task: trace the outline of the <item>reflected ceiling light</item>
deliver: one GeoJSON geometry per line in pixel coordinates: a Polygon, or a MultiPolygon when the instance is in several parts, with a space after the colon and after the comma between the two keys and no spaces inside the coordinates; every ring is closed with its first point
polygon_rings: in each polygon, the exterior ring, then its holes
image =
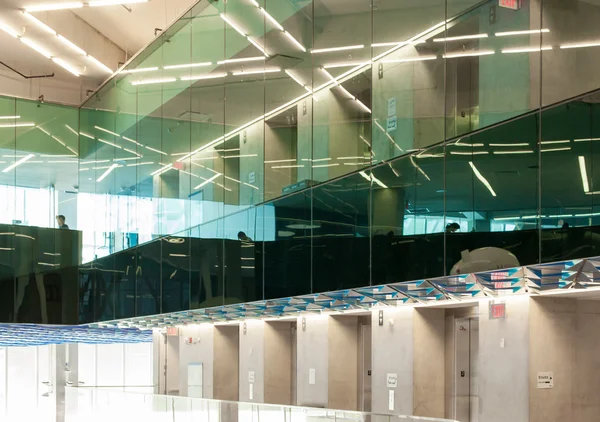
{"type": "Polygon", "coordinates": [[[577,142],[583,142],[596,141],[600,140],[600,138],[583,138],[579,139],[575,139],[572,141],[577,142]]]}
{"type": "Polygon", "coordinates": [[[476,155],[486,155],[490,153],[487,151],[474,151],[470,152],[464,151],[451,151],[450,154],[453,155],[463,155],[467,156],[476,155]]]}
{"type": "Polygon", "coordinates": [[[258,155],[256,154],[247,154],[243,155],[238,155],[222,156],[221,158],[225,159],[234,158],[240,158],[255,157],[258,155]]]}
{"type": "Polygon", "coordinates": [[[0,128],[7,128],[26,127],[31,127],[35,126],[35,123],[15,123],[11,124],[0,124],[0,128]]]}
{"type": "Polygon", "coordinates": [[[223,176],[226,178],[224,179],[230,180],[239,184],[243,183],[241,181],[228,176],[223,176]]]}
{"type": "Polygon", "coordinates": [[[565,147],[561,148],[555,148],[545,149],[541,149],[541,152],[554,152],[563,151],[567,151],[571,150],[571,147],[565,147]]]}
{"type": "Polygon", "coordinates": [[[244,37],[247,37],[247,34],[234,22],[229,18],[222,13],[221,12],[220,16],[222,19],[224,21],[241,35],[244,37]]]}
{"type": "Polygon", "coordinates": [[[244,182],[243,183],[243,184],[256,190],[260,190],[260,188],[251,184],[244,182]]]}
{"type": "Polygon", "coordinates": [[[151,165],[156,164],[153,162],[143,162],[141,163],[127,164],[127,167],[141,166],[144,165],[151,165]]]}
{"type": "Polygon", "coordinates": [[[57,137],[53,135],[50,137],[56,141],[63,146],[67,146],[66,145],[62,140],[57,137]]]}
{"type": "Polygon", "coordinates": [[[371,182],[373,182],[377,184],[381,187],[383,188],[387,188],[389,187],[384,184],[371,173],[372,174],[367,174],[366,172],[362,171],[358,173],[368,181],[371,182]]]}
{"type": "Polygon", "coordinates": [[[351,46],[334,47],[330,48],[316,49],[312,49],[311,52],[312,54],[316,54],[332,52],[341,51],[360,49],[364,48],[364,45],[349,45],[351,46]]]}
{"type": "Polygon", "coordinates": [[[375,43],[371,44],[371,47],[398,47],[408,45],[415,45],[422,44],[426,42],[425,40],[418,40],[414,41],[390,42],[375,43]]]}
{"type": "Polygon", "coordinates": [[[533,30],[509,31],[495,33],[495,36],[499,36],[500,37],[504,36],[525,35],[532,34],[547,33],[551,31],[548,29],[535,29],[533,30]]]}
{"type": "Polygon", "coordinates": [[[489,146],[496,147],[512,147],[529,146],[529,143],[490,143],[489,146]]]}
{"type": "Polygon", "coordinates": [[[259,3],[255,0],[249,0],[254,6],[259,7],[260,7],[259,3]]]}
{"type": "Polygon", "coordinates": [[[121,136],[119,134],[109,130],[101,127],[99,126],[94,126],[95,129],[100,130],[104,132],[108,133],[116,137],[117,137],[121,136]]]}
{"type": "Polygon", "coordinates": [[[72,127],[71,127],[67,124],[65,124],[65,127],[70,131],[77,136],[78,136],[77,130],[76,132],[72,127]]]}
{"type": "Polygon", "coordinates": [[[505,54],[520,53],[527,53],[531,52],[546,51],[551,50],[554,48],[551,46],[544,46],[540,47],[532,47],[514,48],[510,48],[501,50],[501,52],[505,54]]]}
{"type": "Polygon", "coordinates": [[[138,142],[132,139],[125,136],[122,136],[123,139],[130,142],[135,144],[139,146],[141,146],[143,145],[138,142]]]}
{"type": "Polygon", "coordinates": [[[112,164],[112,165],[108,167],[104,173],[96,180],[96,182],[100,182],[106,178],[114,169],[118,167],[118,165],[116,164],[112,164]]]}
{"type": "Polygon", "coordinates": [[[14,116],[0,116],[0,120],[12,120],[21,118],[21,116],[16,115],[14,116]]]}
{"type": "Polygon", "coordinates": [[[590,188],[587,173],[585,158],[584,156],[580,156],[579,155],[578,160],[580,171],[581,178],[584,192],[586,193],[590,192],[590,188]]]}
{"type": "Polygon", "coordinates": [[[212,79],[223,78],[227,76],[227,73],[220,73],[216,74],[198,75],[197,76],[191,75],[193,76],[184,76],[179,79],[182,81],[186,81],[205,80],[212,79]]]}
{"type": "Polygon", "coordinates": [[[84,132],[80,132],[80,136],[81,135],[90,139],[95,139],[95,137],[91,135],[84,132]]]}
{"type": "Polygon", "coordinates": [[[414,156],[410,155],[409,159],[414,168],[418,170],[428,181],[431,181],[430,177],[425,172],[414,160],[414,156]]]}
{"type": "Polygon", "coordinates": [[[380,62],[385,63],[399,63],[416,62],[423,61],[436,60],[438,56],[434,55],[430,55],[426,56],[423,56],[411,58],[401,59],[391,59],[383,60],[380,62]]]}
{"type": "Polygon", "coordinates": [[[371,147],[371,143],[361,135],[359,135],[359,137],[366,145],[367,143],[367,146],[371,147]]]}
{"type": "Polygon", "coordinates": [[[55,164],[59,163],[68,164],[66,163],[73,164],[78,164],[76,160],[50,160],[46,162],[49,163],[55,164]]]}
{"type": "Polygon", "coordinates": [[[57,33],[57,37],[67,46],[77,53],[81,54],[85,56],[88,54],[82,49],[72,42],[63,36],[57,33]]]}
{"type": "Polygon", "coordinates": [[[302,82],[299,78],[294,75],[288,70],[286,68],[285,73],[297,83],[307,90],[307,91],[311,92],[310,88],[302,82]]]}
{"type": "Polygon", "coordinates": [[[493,154],[497,155],[501,155],[520,154],[530,154],[535,152],[532,150],[506,150],[504,151],[492,151],[493,154]]]}
{"type": "Polygon", "coordinates": [[[276,73],[281,71],[281,69],[279,68],[267,68],[267,69],[248,71],[235,72],[234,71],[233,76],[240,76],[252,74],[272,73],[276,73]]]}
{"type": "Polygon", "coordinates": [[[323,65],[323,68],[327,69],[331,68],[350,67],[354,67],[362,64],[364,62],[340,62],[336,63],[331,63],[323,65]]]}
{"type": "Polygon", "coordinates": [[[97,138],[98,141],[103,143],[114,147],[120,149],[122,149],[122,147],[114,143],[104,140],[100,138],[97,138]]]}
{"type": "Polygon", "coordinates": [[[103,70],[107,73],[112,74],[113,72],[113,70],[108,67],[98,60],[92,56],[88,54],[87,57],[87,58],[92,62],[98,67],[103,70]]]}
{"type": "Polygon", "coordinates": [[[19,40],[40,54],[49,59],[51,59],[51,55],[48,51],[41,47],[31,40],[25,37],[20,37],[19,40]]]}
{"type": "Polygon", "coordinates": [[[80,8],[84,6],[84,2],[66,2],[68,3],[46,4],[36,5],[30,6],[26,6],[25,9],[26,12],[53,11],[56,10],[73,9],[80,8]]]}
{"type": "Polygon", "coordinates": [[[80,162],[80,164],[85,165],[89,164],[104,163],[110,162],[110,160],[94,160],[92,161],[84,161],[80,162]]]}
{"type": "Polygon", "coordinates": [[[26,11],[23,11],[23,14],[40,28],[47,32],[51,33],[53,35],[58,35],[56,31],[51,28],[40,20],[35,17],[26,11]]]}
{"type": "Polygon", "coordinates": [[[65,147],[75,155],[77,156],[78,154],[74,149],[68,146],[65,147]]]}
{"type": "Polygon", "coordinates": [[[222,174],[218,173],[207,179],[192,189],[199,189],[208,184],[209,183],[213,182],[216,179],[222,174]]]}
{"type": "Polygon", "coordinates": [[[330,157],[326,157],[328,158],[323,158],[315,159],[311,160],[314,162],[329,161],[333,159],[330,157]]]}
{"type": "Polygon", "coordinates": [[[88,3],[87,3],[89,7],[97,7],[115,5],[123,5],[130,4],[145,3],[149,1],[150,0],[95,0],[88,3]]]}
{"type": "Polygon", "coordinates": [[[557,144],[570,143],[570,140],[557,140],[553,141],[541,141],[542,146],[543,145],[552,144],[557,144]]]}
{"type": "Polygon", "coordinates": [[[591,43],[585,43],[569,44],[565,44],[560,46],[561,49],[566,49],[581,48],[596,47],[600,47],[600,42],[593,42],[591,43]]]}
{"type": "Polygon", "coordinates": [[[79,77],[80,76],[80,72],[71,65],[65,61],[61,59],[54,57],[53,56],[51,60],[75,76],[79,77]]]}
{"type": "Polygon", "coordinates": [[[279,163],[290,162],[294,162],[298,160],[294,158],[292,158],[290,159],[270,160],[264,161],[265,164],[279,163]]]}
{"type": "Polygon", "coordinates": [[[472,170],[475,175],[489,191],[492,195],[492,196],[496,197],[497,196],[495,192],[488,181],[480,172],[474,164],[473,162],[469,161],[469,164],[472,169],[472,170]]]}
{"type": "Polygon", "coordinates": [[[296,168],[302,168],[305,166],[301,164],[299,165],[287,165],[271,166],[271,169],[279,169],[296,168]]]}
{"type": "Polygon", "coordinates": [[[173,165],[174,164],[168,164],[153,172],[150,174],[153,176],[161,174],[171,169],[173,165]]]}
{"type": "Polygon", "coordinates": [[[326,164],[312,165],[313,168],[318,168],[331,167],[338,166],[341,164],[337,163],[332,163],[330,164],[326,164]]]}
{"type": "Polygon", "coordinates": [[[370,160],[370,158],[369,157],[359,156],[351,156],[347,157],[338,157],[335,159],[342,160],[346,160],[361,159],[370,160]]]}
{"type": "Polygon", "coordinates": [[[269,57],[269,55],[266,51],[257,41],[253,39],[249,36],[247,36],[248,41],[252,44],[260,51],[266,56],[264,57],[269,57]]]}
{"type": "Polygon", "coordinates": [[[484,147],[484,144],[482,143],[472,143],[472,144],[461,142],[461,138],[454,143],[455,146],[464,147],[484,147]]]}
{"type": "Polygon", "coordinates": [[[8,172],[18,166],[24,163],[29,160],[35,156],[34,154],[29,154],[24,157],[13,163],[7,167],[3,170],[2,169],[2,173],[4,173],[8,172]]]}
{"type": "Polygon", "coordinates": [[[204,62],[200,63],[191,63],[187,64],[171,65],[165,66],[162,68],[166,70],[173,69],[191,68],[196,67],[204,67],[209,66],[213,64],[212,62],[204,62]]]}
{"type": "Polygon", "coordinates": [[[284,35],[297,47],[301,50],[301,51],[306,52],[306,48],[294,37],[287,31],[283,30],[284,35]]]}
{"type": "Polygon", "coordinates": [[[177,79],[173,77],[169,78],[149,79],[135,81],[131,83],[134,86],[142,85],[159,84],[168,83],[177,81],[177,79]]]}
{"type": "Polygon", "coordinates": [[[268,20],[278,29],[281,31],[284,31],[284,29],[279,22],[272,17],[263,7],[259,6],[257,6],[259,9],[267,19],[268,20]]]}
{"type": "Polygon", "coordinates": [[[222,64],[239,63],[247,62],[262,61],[263,61],[267,58],[263,56],[260,57],[253,57],[234,59],[230,59],[219,61],[216,63],[220,65],[222,64]]]}
{"type": "Polygon", "coordinates": [[[2,23],[0,23],[0,29],[1,29],[5,32],[11,36],[15,38],[19,38],[19,34],[15,31],[13,30],[9,27],[2,23]]]}
{"type": "Polygon", "coordinates": [[[495,54],[495,51],[491,50],[480,50],[482,51],[478,51],[467,53],[452,53],[443,55],[443,58],[449,59],[452,58],[473,57],[489,55],[491,55],[495,54]]]}
{"type": "Polygon", "coordinates": [[[125,151],[135,155],[139,157],[143,156],[142,155],[132,150],[125,148],[123,148],[124,150],[125,151]]]}
{"type": "Polygon", "coordinates": [[[480,33],[482,34],[476,34],[470,35],[460,36],[441,38],[435,38],[434,37],[433,42],[445,42],[462,40],[475,39],[487,38],[489,34],[485,33],[480,33]]]}
{"type": "Polygon", "coordinates": [[[154,71],[159,70],[159,68],[157,67],[149,67],[147,68],[141,68],[125,70],[120,71],[119,73],[125,74],[140,73],[154,71]]]}
{"type": "Polygon", "coordinates": [[[386,135],[388,139],[399,151],[404,152],[403,149],[398,146],[394,139],[384,127],[379,123],[378,119],[374,119],[374,122],[377,127],[386,135]]]}
{"type": "Polygon", "coordinates": [[[114,158],[113,161],[127,161],[138,160],[141,156],[139,157],[130,157],[118,158],[114,158]]]}
{"type": "Polygon", "coordinates": [[[168,155],[167,153],[154,148],[147,146],[143,146],[147,149],[154,152],[164,155],[168,155]]]}
{"type": "Polygon", "coordinates": [[[356,98],[354,98],[355,101],[359,106],[361,108],[367,113],[370,114],[372,113],[371,109],[366,106],[366,105],[356,98]]]}

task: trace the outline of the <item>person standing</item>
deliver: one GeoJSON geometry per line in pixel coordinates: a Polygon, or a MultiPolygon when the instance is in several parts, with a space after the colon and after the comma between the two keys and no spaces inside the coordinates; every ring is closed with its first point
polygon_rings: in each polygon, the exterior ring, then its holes
{"type": "Polygon", "coordinates": [[[59,229],[64,229],[69,230],[69,226],[66,223],[66,219],[64,215],[58,215],[57,217],[56,215],[56,219],[58,226],[59,229]]]}

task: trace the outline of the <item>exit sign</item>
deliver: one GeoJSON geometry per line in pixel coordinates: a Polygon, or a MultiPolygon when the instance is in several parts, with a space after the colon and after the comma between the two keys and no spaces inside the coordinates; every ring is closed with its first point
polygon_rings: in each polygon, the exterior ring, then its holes
{"type": "Polygon", "coordinates": [[[499,6],[501,7],[508,8],[513,10],[517,10],[521,8],[522,1],[520,0],[499,0],[499,6]]]}
{"type": "Polygon", "coordinates": [[[489,310],[489,319],[502,319],[506,318],[506,312],[505,303],[490,303],[489,310]]]}

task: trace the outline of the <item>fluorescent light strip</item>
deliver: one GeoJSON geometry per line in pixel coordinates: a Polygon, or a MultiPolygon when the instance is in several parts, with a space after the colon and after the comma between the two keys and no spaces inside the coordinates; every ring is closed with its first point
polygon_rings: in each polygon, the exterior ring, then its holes
{"type": "Polygon", "coordinates": [[[586,43],[568,44],[562,45],[561,44],[560,49],[566,49],[581,48],[596,47],[600,47],[600,42],[594,42],[592,43],[586,43]]]}
{"type": "Polygon", "coordinates": [[[84,2],[69,2],[67,3],[49,4],[45,4],[30,6],[26,6],[24,10],[27,12],[52,11],[57,10],[73,9],[80,8],[84,6],[84,2]]]}
{"type": "Polygon", "coordinates": [[[489,55],[492,55],[496,53],[492,50],[481,50],[483,51],[479,51],[468,53],[454,53],[446,54],[442,57],[448,59],[452,58],[473,57],[489,55]]]}
{"type": "Polygon", "coordinates": [[[77,156],[78,154],[74,149],[68,146],[65,147],[75,155],[77,156]]]}
{"type": "Polygon", "coordinates": [[[84,161],[80,162],[80,164],[85,165],[91,164],[106,163],[111,161],[109,160],[94,160],[92,161],[84,161]]]}
{"type": "Polygon", "coordinates": [[[193,76],[195,75],[190,76],[186,76],[180,77],[181,82],[182,81],[188,81],[205,80],[221,78],[227,77],[227,73],[220,73],[218,74],[213,74],[201,75],[193,76]]]}
{"type": "Polygon", "coordinates": [[[61,140],[57,137],[53,135],[50,137],[56,141],[63,146],[66,146],[66,144],[61,140]]]}
{"type": "Polygon", "coordinates": [[[85,51],[75,44],[63,36],[59,34],[57,34],[57,36],[61,42],[70,48],[77,53],[81,54],[85,56],[87,55],[86,51],[85,51]]]}
{"type": "Polygon", "coordinates": [[[271,169],[280,169],[297,168],[302,168],[305,166],[303,165],[281,165],[277,166],[271,166],[271,169]]]}
{"type": "Polygon", "coordinates": [[[177,81],[177,79],[173,77],[171,78],[150,79],[135,81],[131,83],[134,86],[142,85],[159,84],[175,82],[177,81]]]}
{"type": "Polygon", "coordinates": [[[381,187],[387,189],[388,187],[371,173],[371,178],[373,182],[374,182],[381,187]]]}
{"type": "Polygon", "coordinates": [[[536,34],[544,33],[548,33],[551,31],[548,29],[538,29],[534,30],[530,30],[512,31],[498,32],[494,35],[500,37],[505,36],[523,35],[536,34]]]}
{"type": "Polygon", "coordinates": [[[114,5],[125,5],[130,4],[145,3],[149,1],[150,0],[93,0],[95,1],[90,1],[88,4],[89,7],[98,7],[114,5]]]}
{"type": "Polygon", "coordinates": [[[95,129],[108,133],[116,137],[117,137],[121,136],[119,134],[109,130],[101,127],[99,126],[94,126],[95,129]]]}
{"type": "Polygon", "coordinates": [[[371,143],[361,135],[359,135],[359,138],[366,144],[367,144],[368,147],[371,147],[371,143]]]}
{"type": "Polygon", "coordinates": [[[507,144],[499,143],[490,143],[489,146],[496,147],[514,147],[529,146],[529,143],[505,143],[507,144]]]}
{"type": "Polygon", "coordinates": [[[432,60],[436,60],[438,56],[432,55],[428,55],[430,56],[424,56],[412,58],[402,59],[395,59],[383,60],[380,62],[385,63],[402,63],[415,62],[432,60]]]}
{"type": "MultiPolygon", "coordinates": [[[[95,137],[91,135],[84,132],[80,132],[79,134],[90,139],[95,139],[95,137]]],[[[41,130],[41,128],[39,127],[37,128],[41,130]]]]}
{"type": "Polygon", "coordinates": [[[358,49],[362,49],[366,46],[362,45],[352,45],[350,46],[335,47],[329,48],[317,49],[313,49],[311,50],[311,54],[318,54],[331,52],[342,51],[353,50],[358,49]]]}
{"type": "Polygon", "coordinates": [[[221,158],[225,159],[236,158],[242,158],[253,157],[257,157],[257,154],[247,154],[243,155],[239,155],[223,156],[221,158]]]}
{"type": "Polygon", "coordinates": [[[128,157],[118,158],[114,158],[113,161],[129,161],[136,160],[140,159],[141,155],[140,157],[128,157]]]}
{"type": "Polygon", "coordinates": [[[118,165],[116,164],[112,164],[112,165],[108,167],[108,168],[96,181],[96,182],[100,182],[106,178],[114,169],[118,167],[118,165]]]}
{"type": "Polygon", "coordinates": [[[272,68],[270,69],[257,70],[251,71],[247,71],[235,72],[231,75],[236,76],[240,76],[253,74],[274,73],[280,72],[282,70],[279,68],[272,68]]]}
{"type": "Polygon", "coordinates": [[[33,22],[40,28],[47,32],[48,32],[53,35],[58,35],[57,32],[47,25],[26,11],[23,11],[23,14],[33,22]]]}
{"type": "Polygon", "coordinates": [[[430,177],[424,171],[414,160],[414,157],[411,155],[409,159],[410,159],[412,165],[429,181],[431,181],[430,177]]]}
{"type": "Polygon", "coordinates": [[[152,162],[143,162],[141,163],[128,164],[125,166],[130,167],[146,165],[152,165],[156,163],[152,162]]]}
{"type": "Polygon", "coordinates": [[[244,37],[247,37],[247,34],[238,26],[226,16],[224,15],[226,14],[221,13],[220,16],[222,19],[224,21],[241,35],[244,37]]]}
{"type": "Polygon", "coordinates": [[[530,154],[535,152],[532,150],[508,150],[506,151],[493,151],[492,153],[496,155],[501,155],[520,154],[530,154]]]}
{"type": "Polygon", "coordinates": [[[247,40],[252,44],[260,51],[266,56],[264,57],[269,57],[269,55],[263,47],[255,40],[249,36],[246,36],[247,40]]]}
{"type": "Polygon", "coordinates": [[[35,123],[16,123],[12,124],[0,124],[0,128],[8,128],[27,127],[31,127],[35,126],[35,123]]]}
{"type": "Polygon", "coordinates": [[[472,147],[470,148],[477,147],[483,147],[486,146],[482,143],[474,143],[472,144],[459,142],[462,140],[460,139],[456,141],[454,145],[460,147],[472,147]]]}
{"type": "Polygon", "coordinates": [[[518,53],[524,53],[535,52],[552,50],[554,48],[551,46],[546,46],[542,47],[531,47],[515,48],[503,49],[501,52],[505,54],[518,53]]]}
{"type": "Polygon", "coordinates": [[[492,195],[492,196],[496,197],[497,195],[488,181],[480,172],[474,164],[473,162],[469,161],[469,164],[472,169],[472,170],[475,175],[489,191],[492,195]]]}
{"type": "Polygon", "coordinates": [[[286,68],[285,73],[297,83],[304,88],[310,91],[310,89],[299,79],[288,70],[286,68]]]}
{"type": "Polygon", "coordinates": [[[284,31],[284,29],[279,22],[272,17],[263,7],[259,6],[258,7],[259,9],[267,19],[268,20],[278,29],[281,31],[284,31]]]}
{"type": "Polygon", "coordinates": [[[394,139],[387,131],[378,121],[377,119],[374,119],[374,122],[377,127],[386,135],[389,140],[399,151],[404,152],[403,149],[398,146],[394,139]]]}
{"type": "Polygon", "coordinates": [[[14,120],[19,119],[22,117],[17,115],[16,115],[14,116],[0,116],[0,120],[14,120]]]}
{"type": "Polygon", "coordinates": [[[292,158],[290,159],[273,160],[269,160],[263,162],[266,164],[279,163],[290,162],[294,162],[298,160],[294,158],[292,158]]]}
{"type": "Polygon", "coordinates": [[[204,62],[200,63],[191,63],[187,64],[171,65],[165,66],[162,68],[166,70],[175,69],[191,68],[198,67],[203,67],[210,66],[214,63],[210,62],[204,62]]]}
{"type": "Polygon", "coordinates": [[[147,149],[154,152],[164,155],[168,155],[167,153],[154,148],[147,146],[143,146],[147,149]]]}
{"type": "Polygon", "coordinates": [[[71,65],[65,61],[61,59],[54,57],[52,57],[52,61],[56,63],[63,68],[75,76],[79,77],[81,75],[80,72],[71,65]]]}
{"type": "Polygon", "coordinates": [[[462,40],[475,39],[487,38],[489,34],[485,33],[481,33],[481,34],[468,35],[442,38],[435,38],[434,37],[433,42],[445,42],[462,40]]]}
{"type": "Polygon", "coordinates": [[[71,132],[75,135],[78,136],[77,130],[76,132],[72,127],[71,127],[67,124],[65,124],[65,127],[71,132]]]}
{"type": "Polygon", "coordinates": [[[266,57],[250,57],[248,58],[230,59],[219,61],[216,63],[220,65],[223,64],[242,63],[247,62],[262,61],[266,60],[266,57]]]}
{"type": "Polygon", "coordinates": [[[101,142],[108,145],[112,146],[119,149],[122,149],[122,147],[114,143],[104,140],[100,138],[97,138],[97,141],[101,142]]]}
{"type": "Polygon", "coordinates": [[[34,154],[29,154],[24,157],[13,163],[7,167],[3,170],[2,169],[2,173],[6,173],[10,171],[21,164],[22,164],[29,160],[35,156],[34,154]]]}
{"type": "Polygon", "coordinates": [[[393,42],[389,42],[373,43],[372,42],[371,47],[400,47],[408,45],[415,45],[422,44],[426,42],[426,40],[416,40],[414,41],[407,41],[393,42]]]}
{"type": "Polygon", "coordinates": [[[363,62],[341,62],[337,63],[331,63],[323,65],[323,68],[328,69],[332,68],[349,67],[354,67],[359,65],[363,62]]]}
{"type": "Polygon", "coordinates": [[[208,184],[212,182],[220,176],[222,175],[219,172],[208,179],[206,179],[206,180],[195,187],[192,189],[199,189],[208,184]]]}
{"type": "Polygon", "coordinates": [[[584,156],[580,156],[579,155],[578,160],[580,171],[581,178],[584,192],[586,193],[590,192],[589,180],[588,179],[586,165],[585,158],[584,156]]]}
{"type": "Polygon", "coordinates": [[[283,32],[286,37],[297,47],[302,51],[305,52],[307,51],[305,47],[294,37],[288,32],[284,30],[283,32]]]}
{"type": "Polygon", "coordinates": [[[121,136],[122,138],[123,139],[130,142],[135,144],[139,146],[141,146],[143,145],[138,142],[132,139],[125,136],[121,136]]]}
{"type": "Polygon", "coordinates": [[[557,148],[545,149],[541,149],[541,152],[551,152],[566,151],[570,151],[571,149],[571,147],[565,147],[561,148],[557,148]]]}
{"type": "Polygon", "coordinates": [[[125,70],[123,70],[118,73],[127,74],[140,73],[154,71],[159,70],[159,67],[150,67],[146,68],[142,68],[125,70]]]}
{"type": "Polygon", "coordinates": [[[583,138],[579,139],[575,139],[572,141],[577,142],[583,142],[596,141],[600,140],[600,138],[583,138]]]}
{"type": "Polygon", "coordinates": [[[40,54],[49,59],[51,59],[52,55],[46,50],[38,45],[36,43],[29,39],[24,37],[20,37],[19,40],[23,43],[39,53],[40,54]]]}
{"type": "Polygon", "coordinates": [[[98,67],[103,70],[107,73],[112,74],[113,72],[113,70],[108,67],[98,60],[92,56],[88,54],[87,57],[87,58],[92,62],[98,67]]]}
{"type": "Polygon", "coordinates": [[[555,144],[559,144],[570,143],[570,140],[557,140],[553,141],[541,141],[541,144],[544,145],[555,144]]]}
{"type": "Polygon", "coordinates": [[[173,164],[168,164],[153,172],[150,174],[153,176],[164,173],[172,168],[173,164]]]}
{"type": "Polygon", "coordinates": [[[467,156],[478,155],[486,155],[490,153],[486,151],[474,151],[470,152],[456,151],[451,151],[450,154],[453,155],[463,155],[467,156]]]}
{"type": "Polygon", "coordinates": [[[19,38],[19,34],[15,31],[13,30],[9,27],[1,23],[0,24],[0,29],[1,29],[8,34],[14,38],[19,38]]]}
{"type": "Polygon", "coordinates": [[[139,157],[143,156],[142,155],[132,150],[125,148],[122,149],[125,151],[131,153],[139,157]]]}

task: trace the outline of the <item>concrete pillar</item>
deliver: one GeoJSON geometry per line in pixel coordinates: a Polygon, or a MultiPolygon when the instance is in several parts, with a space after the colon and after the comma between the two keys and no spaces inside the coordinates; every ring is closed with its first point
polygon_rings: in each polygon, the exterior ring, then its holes
{"type": "Polygon", "coordinates": [[[374,234],[386,234],[391,231],[396,235],[401,235],[403,231],[405,190],[403,188],[381,189],[376,186],[372,191],[372,202],[373,206],[372,213],[372,222],[374,234]]]}

